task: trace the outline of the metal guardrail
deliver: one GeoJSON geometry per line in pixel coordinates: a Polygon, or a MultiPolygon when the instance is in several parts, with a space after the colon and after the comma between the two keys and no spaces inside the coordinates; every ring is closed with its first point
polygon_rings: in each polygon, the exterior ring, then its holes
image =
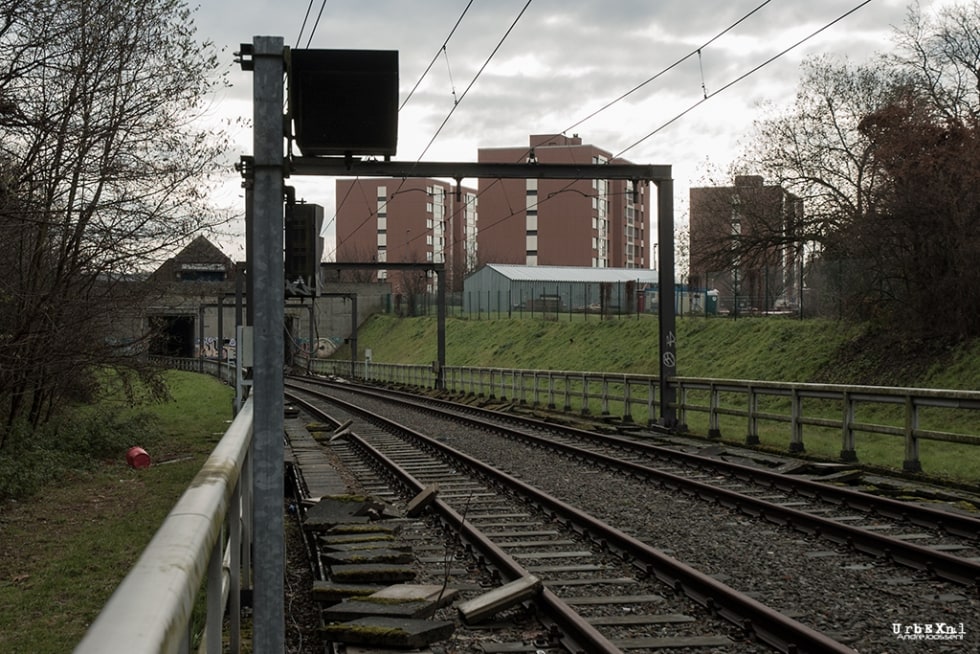
{"type": "MultiPolygon", "coordinates": [[[[920,447],[921,441],[936,441],[980,446],[980,434],[956,433],[923,427],[924,411],[961,411],[978,412],[973,424],[980,425],[980,392],[952,390],[675,377],[671,380],[677,390],[675,407],[679,424],[684,425],[694,413],[706,416],[708,437],[721,438],[722,418],[744,418],[747,445],[759,444],[760,422],[789,424],[788,451],[804,452],[804,427],[838,430],[841,441],[840,459],[844,461],[857,461],[857,433],[885,435],[904,439],[904,471],[921,472],[920,447]],[[897,417],[889,423],[879,419],[858,420],[859,408],[863,411],[874,406],[898,407],[897,417]]],[[[604,417],[615,417],[626,423],[643,422],[653,426],[657,421],[659,379],[655,376],[590,372],[444,366],[441,374],[445,390],[455,394],[476,396],[604,417]]],[[[311,372],[423,388],[435,389],[439,378],[433,366],[315,359],[308,363],[311,372]]]]}
{"type": "Polygon", "coordinates": [[[251,458],[249,454],[253,430],[252,401],[247,401],[202,468],[162,524],[134,566],[121,583],[75,650],[75,654],[186,654],[192,647],[192,611],[203,584],[207,608],[206,625],[200,648],[209,654],[222,653],[223,621],[226,605],[228,610],[227,638],[231,654],[241,651],[241,589],[251,587],[251,553],[253,531],[251,521],[251,458]]]}

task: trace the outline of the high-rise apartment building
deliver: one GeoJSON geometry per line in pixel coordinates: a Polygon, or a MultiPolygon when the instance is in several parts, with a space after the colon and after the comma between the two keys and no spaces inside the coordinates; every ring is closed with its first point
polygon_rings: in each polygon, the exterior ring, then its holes
{"type": "Polygon", "coordinates": [[[722,310],[731,311],[751,310],[762,311],[797,307],[802,290],[800,277],[803,245],[798,234],[803,216],[803,201],[777,185],[766,185],[760,175],[735,176],[734,186],[690,188],[690,287],[718,290],[722,310]]]}
{"type": "MultiPolygon", "coordinates": [[[[461,289],[463,276],[476,266],[477,195],[475,191],[449,182],[429,179],[356,179],[336,181],[336,260],[342,262],[441,263],[445,265],[447,287],[451,290],[461,289]]],[[[389,271],[383,268],[374,273],[374,279],[391,281],[394,293],[416,294],[434,290],[435,279],[415,272],[389,271]]]]}
{"type": "MultiPolygon", "coordinates": [[[[486,179],[479,179],[479,263],[502,263],[528,265],[552,265],[603,268],[649,268],[650,201],[648,185],[640,183],[635,190],[631,182],[622,180],[486,179]]],[[[530,135],[528,147],[479,148],[478,156],[479,163],[523,163],[574,164],[586,165],[631,162],[613,159],[610,153],[595,146],[584,144],[578,135],[530,135]]]]}

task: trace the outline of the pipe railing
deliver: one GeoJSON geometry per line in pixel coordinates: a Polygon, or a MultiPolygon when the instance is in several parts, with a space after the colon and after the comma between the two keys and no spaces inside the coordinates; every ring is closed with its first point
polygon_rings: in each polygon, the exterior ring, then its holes
{"type": "Polygon", "coordinates": [[[110,654],[116,652],[130,654],[185,654],[190,651],[194,637],[192,619],[193,608],[200,592],[206,595],[207,616],[199,651],[209,654],[221,654],[223,636],[227,635],[229,650],[232,654],[241,652],[240,591],[251,586],[251,461],[249,455],[253,431],[252,402],[247,401],[193,481],[166,518],[136,563],[115,591],[76,649],[74,654],[110,654]],[[227,624],[223,619],[227,607],[227,624]]]}
{"type": "MultiPolygon", "coordinates": [[[[920,445],[923,440],[980,446],[980,435],[924,427],[925,411],[966,411],[978,417],[966,423],[980,426],[980,392],[954,390],[676,377],[671,380],[677,392],[675,404],[678,424],[684,426],[694,414],[705,416],[707,437],[721,438],[723,419],[730,429],[734,420],[745,420],[745,444],[755,445],[760,443],[760,422],[788,424],[789,430],[788,451],[804,452],[804,428],[837,430],[841,438],[840,460],[857,461],[857,433],[901,437],[904,445],[903,470],[921,472],[920,445]],[[871,408],[889,407],[898,414],[892,420],[871,417],[859,420],[871,408]]],[[[592,372],[447,366],[441,371],[446,390],[455,394],[600,417],[627,423],[657,424],[659,378],[649,375],[592,372]]],[[[313,359],[310,369],[315,373],[345,377],[351,374],[368,382],[434,389],[438,378],[434,367],[422,365],[340,361],[313,359]]],[[[933,417],[932,424],[946,422],[933,417]]]]}

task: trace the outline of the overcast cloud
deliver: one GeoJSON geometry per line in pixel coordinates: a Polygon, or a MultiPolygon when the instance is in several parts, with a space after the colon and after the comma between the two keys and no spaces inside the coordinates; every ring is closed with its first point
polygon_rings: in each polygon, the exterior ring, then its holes
{"type": "MultiPolygon", "coordinates": [[[[592,112],[687,56],[760,5],[763,0],[592,0],[533,0],[475,83],[474,79],[528,0],[474,0],[452,38],[399,117],[398,161],[416,161],[458,99],[472,82],[472,86],[423,158],[428,161],[475,161],[478,147],[526,146],[528,134],[568,131],[616,155],[656,130],[655,134],[622,155],[634,163],[672,165],[675,182],[675,224],[686,220],[688,187],[703,184],[709,168],[725,169],[738,155],[738,140],[744,139],[763,102],[788,107],[796,90],[801,60],[822,53],[861,62],[890,47],[892,30],[903,23],[909,4],[907,0],[873,0],[842,21],[661,130],[662,126],[704,98],[859,5],[864,0],[772,0],[733,30],[626,99],[579,125],[592,112]]],[[[314,0],[305,30],[300,31],[311,0],[204,0],[195,18],[200,38],[213,40],[230,66],[231,87],[217,97],[211,114],[217,118],[251,117],[251,76],[232,64],[233,52],[257,35],[282,36],[289,47],[399,50],[400,86],[404,98],[440,49],[470,0],[314,0]],[[323,12],[313,32],[322,3],[323,12]]],[[[291,178],[301,198],[324,205],[328,218],[334,213],[333,178],[291,178]]],[[[219,201],[232,207],[239,202],[235,176],[231,174],[219,201]]],[[[251,134],[243,130],[236,136],[237,156],[251,151],[251,134]]],[[[242,258],[237,243],[222,243],[229,256],[242,258]]],[[[949,2],[922,0],[921,7],[931,9],[949,2]]],[[[327,232],[327,253],[333,250],[332,224],[327,232]]]]}

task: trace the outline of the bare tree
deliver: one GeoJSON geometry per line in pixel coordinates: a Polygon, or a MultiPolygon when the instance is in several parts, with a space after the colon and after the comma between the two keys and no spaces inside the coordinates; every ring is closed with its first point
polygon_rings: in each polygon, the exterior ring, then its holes
{"type": "Polygon", "coordinates": [[[709,250],[719,263],[742,263],[778,244],[795,242],[815,257],[811,282],[834,291],[823,303],[843,316],[882,321],[897,332],[913,337],[944,332],[952,338],[980,334],[980,324],[949,304],[969,306],[976,280],[969,262],[977,257],[976,189],[978,178],[977,120],[980,115],[980,5],[976,1],[946,8],[929,18],[914,4],[902,29],[897,31],[893,50],[864,66],[822,58],[806,61],[794,106],[758,122],[756,132],[737,172],[759,174],[801,200],[804,209],[792,232],[766,220],[756,220],[751,230],[736,230],[727,225],[709,250]]]}
{"type": "Polygon", "coordinates": [[[72,386],[84,385],[86,372],[98,365],[132,360],[131,351],[108,338],[114,325],[137,298],[118,294],[123,283],[194,234],[223,220],[207,207],[206,178],[217,166],[224,144],[220,135],[196,126],[205,96],[221,81],[213,46],[196,42],[191,12],[181,0],[69,0],[52,4],[43,0],[12,0],[0,5],[4,27],[0,57],[0,179],[0,241],[7,266],[0,276],[0,407],[8,426],[22,417],[37,425],[72,386]]]}

